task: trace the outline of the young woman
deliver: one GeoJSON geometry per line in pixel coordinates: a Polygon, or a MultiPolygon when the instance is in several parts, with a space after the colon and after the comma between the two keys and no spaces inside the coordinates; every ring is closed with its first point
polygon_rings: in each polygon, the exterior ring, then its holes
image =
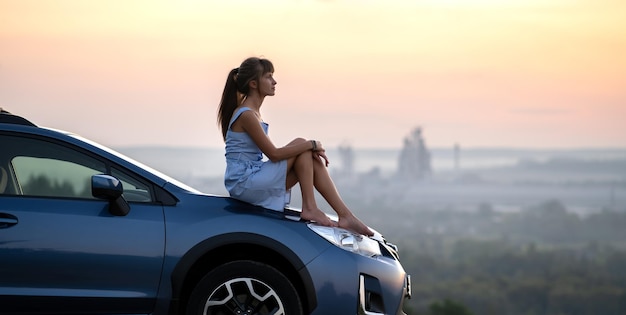
{"type": "Polygon", "coordinates": [[[270,60],[252,57],[243,61],[239,68],[231,69],[227,79],[218,111],[218,118],[225,143],[227,165],[225,175],[225,185],[231,197],[281,212],[289,202],[290,190],[296,183],[300,184],[302,195],[302,211],[301,218],[326,226],[338,226],[365,235],[373,235],[372,231],[354,215],[340,197],[327,169],[328,160],[321,142],[296,138],[284,147],[276,147],[267,135],[269,125],[261,119],[260,109],[265,97],[274,95],[277,82],[273,78],[274,68],[270,60]],[[336,212],[339,220],[334,223],[317,205],[313,195],[316,188],[336,212]],[[262,159],[264,154],[268,160],[262,159]]]}

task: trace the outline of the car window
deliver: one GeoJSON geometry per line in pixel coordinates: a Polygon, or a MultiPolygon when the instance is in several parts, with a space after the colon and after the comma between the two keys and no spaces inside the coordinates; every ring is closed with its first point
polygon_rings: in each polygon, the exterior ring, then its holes
{"type": "Polygon", "coordinates": [[[51,143],[43,140],[23,137],[3,136],[0,139],[0,147],[4,148],[3,157],[7,160],[9,168],[12,172],[12,192],[22,195],[31,196],[62,197],[95,199],[91,193],[91,175],[106,173],[106,164],[88,155],[59,144],[51,143]]]}
{"type": "Polygon", "coordinates": [[[103,170],[92,169],[76,163],[50,158],[44,158],[23,156],[19,156],[12,159],[12,164],[22,195],[35,196],[85,198],[93,199],[91,192],[91,176],[97,174],[102,174],[103,170]]]}
{"type": "MultiPolygon", "coordinates": [[[[107,166],[104,161],[66,146],[35,138],[0,135],[0,190],[1,194],[33,196],[95,199],[91,193],[91,176],[98,174],[109,174],[107,166]]],[[[110,175],[119,179],[122,183],[124,196],[128,202],[153,202],[154,194],[150,184],[144,180],[114,166],[110,168],[110,175]]]]}
{"type": "Polygon", "coordinates": [[[130,202],[150,202],[153,200],[152,197],[150,187],[149,185],[136,178],[129,175],[115,168],[111,168],[111,175],[117,178],[122,182],[123,190],[123,195],[126,200],[130,202]]]}

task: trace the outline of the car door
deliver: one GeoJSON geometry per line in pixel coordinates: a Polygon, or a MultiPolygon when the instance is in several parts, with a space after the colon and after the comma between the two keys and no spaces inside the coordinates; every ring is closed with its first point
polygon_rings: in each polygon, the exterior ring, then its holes
{"type": "Polygon", "coordinates": [[[160,279],[164,250],[164,219],[162,206],[154,202],[151,184],[118,166],[113,166],[103,159],[68,145],[44,139],[0,134],[0,165],[7,173],[7,182],[0,196],[0,312],[22,313],[150,313],[153,309],[160,279]],[[108,211],[109,202],[91,197],[91,176],[104,173],[115,176],[122,181],[131,209],[127,216],[114,216],[108,211]]]}

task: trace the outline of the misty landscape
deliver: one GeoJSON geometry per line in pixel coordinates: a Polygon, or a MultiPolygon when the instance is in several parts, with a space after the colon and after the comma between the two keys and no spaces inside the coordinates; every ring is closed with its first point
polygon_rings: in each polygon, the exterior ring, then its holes
{"type": "MultiPolygon", "coordinates": [[[[328,169],[344,201],[358,217],[398,247],[401,262],[412,280],[412,298],[402,308],[408,315],[626,315],[626,0],[559,0],[281,1],[212,1],[0,0],[0,106],[39,125],[68,131],[99,142],[207,194],[227,196],[223,178],[226,167],[223,138],[216,125],[227,82],[236,81],[246,100],[252,93],[237,78],[244,58],[261,57],[272,61],[272,93],[263,92],[256,113],[271,125],[271,141],[280,147],[296,136],[321,140],[329,158],[328,169]]],[[[91,186],[83,180],[79,191],[41,176],[33,177],[31,189],[58,189],[73,197],[91,197],[91,186]]],[[[291,208],[302,208],[298,185],[291,191],[291,208]]],[[[157,306],[169,301],[175,291],[160,290],[157,306]]],[[[317,195],[318,206],[329,215],[335,212],[317,195]]]]}
{"type": "MultiPolygon", "coordinates": [[[[331,162],[329,169],[343,198],[357,215],[399,247],[402,264],[412,277],[413,298],[404,305],[406,314],[451,314],[436,311],[445,308],[457,310],[454,314],[505,315],[626,314],[626,184],[626,149],[553,149],[464,148],[459,145],[443,148],[426,149],[417,128],[405,141],[403,149],[355,149],[347,145],[326,150],[331,162]]],[[[125,147],[117,150],[135,159],[206,193],[224,195],[223,174],[225,167],[223,149],[148,147],[125,147]]],[[[292,190],[292,207],[301,207],[298,187],[292,190]]],[[[318,204],[328,213],[334,213],[319,195],[318,204]]]]}

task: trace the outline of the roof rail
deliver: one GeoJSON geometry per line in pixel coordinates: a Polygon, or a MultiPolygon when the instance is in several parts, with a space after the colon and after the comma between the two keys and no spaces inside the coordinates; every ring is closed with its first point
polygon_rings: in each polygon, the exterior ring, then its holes
{"type": "Polygon", "coordinates": [[[11,113],[5,110],[0,107],[0,123],[13,124],[31,126],[35,127],[37,126],[28,120],[20,116],[11,114],[11,113]]]}

